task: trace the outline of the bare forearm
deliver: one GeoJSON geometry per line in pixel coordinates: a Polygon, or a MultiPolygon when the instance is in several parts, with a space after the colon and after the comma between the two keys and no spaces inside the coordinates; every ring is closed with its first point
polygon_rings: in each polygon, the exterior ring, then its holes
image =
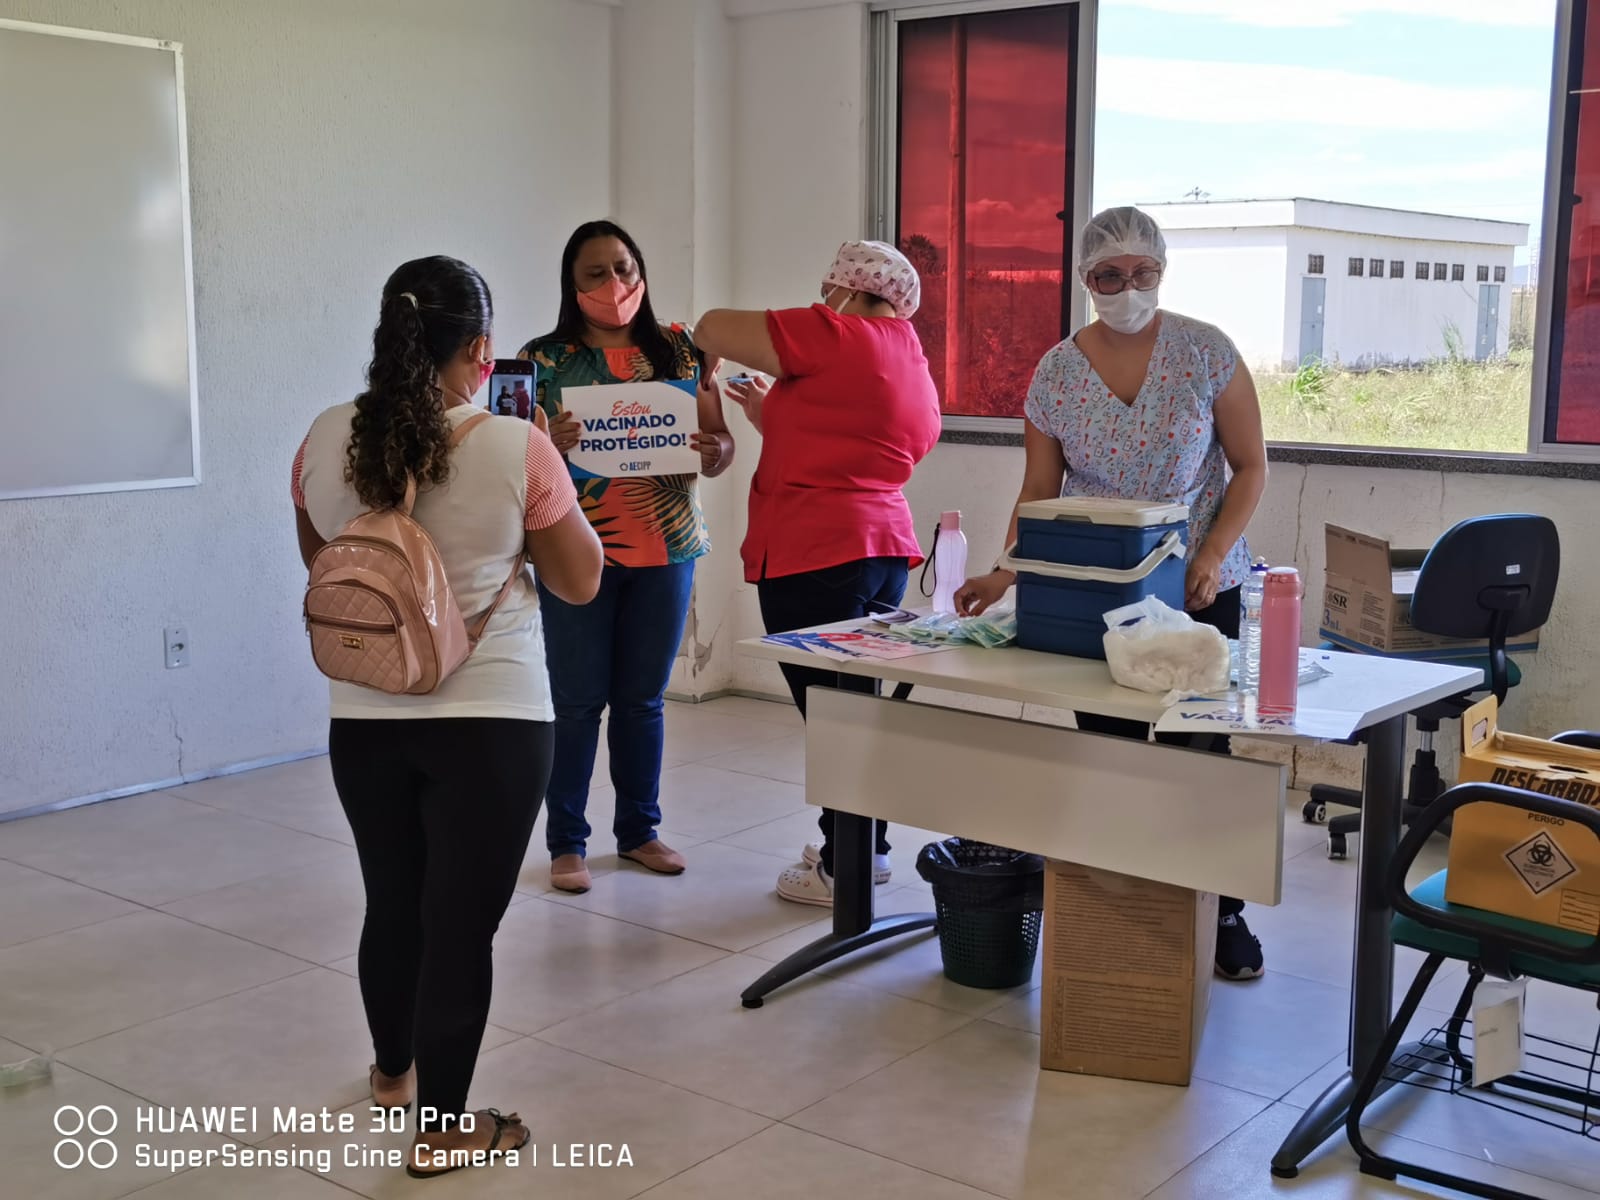
{"type": "Polygon", "coordinates": [[[1222,504],[1204,546],[1197,549],[1210,552],[1221,558],[1241,539],[1264,494],[1268,471],[1265,463],[1248,465],[1237,470],[1226,488],[1222,504]]]}

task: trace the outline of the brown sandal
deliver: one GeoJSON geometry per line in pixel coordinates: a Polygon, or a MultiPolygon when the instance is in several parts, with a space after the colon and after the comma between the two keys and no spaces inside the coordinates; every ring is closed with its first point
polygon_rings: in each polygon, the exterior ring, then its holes
{"type": "Polygon", "coordinates": [[[399,1091],[403,1085],[405,1097],[404,1104],[385,1104],[379,1099],[377,1080],[381,1073],[375,1063],[369,1068],[369,1086],[374,1106],[386,1109],[398,1108],[405,1112],[409,1112],[414,1101],[414,1081],[410,1080],[411,1072],[409,1068],[405,1076],[397,1077],[384,1076],[386,1078],[400,1078],[403,1084],[393,1089],[399,1091]]]}
{"type": "Polygon", "coordinates": [[[490,1144],[485,1150],[473,1150],[463,1147],[442,1151],[448,1156],[460,1153],[474,1159],[485,1154],[489,1160],[485,1163],[470,1161],[456,1164],[435,1170],[421,1170],[415,1165],[416,1147],[418,1143],[414,1143],[406,1169],[407,1176],[418,1179],[425,1179],[454,1172],[470,1166],[493,1165],[495,1158],[524,1148],[531,1139],[531,1130],[521,1123],[519,1113],[504,1115],[494,1108],[476,1111],[475,1116],[486,1116],[493,1121],[495,1128],[490,1144]],[[515,1144],[502,1150],[500,1144],[505,1132],[513,1126],[522,1126],[522,1136],[515,1144]]]}

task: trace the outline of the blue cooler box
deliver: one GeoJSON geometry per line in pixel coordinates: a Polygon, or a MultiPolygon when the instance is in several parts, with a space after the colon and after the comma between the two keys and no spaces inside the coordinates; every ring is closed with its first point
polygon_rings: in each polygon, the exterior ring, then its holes
{"type": "Polygon", "coordinates": [[[1087,497],[1066,497],[1023,504],[1018,511],[1018,543],[1007,558],[1007,568],[1017,572],[1018,644],[1024,648],[1103,660],[1104,614],[1153,596],[1179,611],[1184,611],[1188,509],[1184,504],[1087,497]]]}

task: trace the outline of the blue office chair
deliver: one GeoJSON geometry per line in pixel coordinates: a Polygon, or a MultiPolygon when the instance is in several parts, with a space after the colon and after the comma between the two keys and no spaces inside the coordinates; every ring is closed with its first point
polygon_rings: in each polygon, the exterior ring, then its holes
{"type": "MultiPolygon", "coordinates": [[[[1502,513],[1459,522],[1439,539],[1422,562],[1412,600],[1411,621],[1417,630],[1440,637],[1488,640],[1488,648],[1480,660],[1484,683],[1478,688],[1412,712],[1422,741],[1411,767],[1405,809],[1407,824],[1444,792],[1433,741],[1443,720],[1459,718],[1481,692],[1491,692],[1503,703],[1510,688],[1520,683],[1521,672],[1505,651],[1509,640],[1542,627],[1549,619],[1559,575],[1560,545],[1555,523],[1543,516],[1502,513]]],[[[1302,814],[1309,823],[1326,821],[1328,804],[1361,808],[1360,791],[1316,784],[1302,814]]],[[[1360,829],[1360,812],[1329,820],[1328,855],[1335,859],[1346,857],[1348,836],[1360,829]]]]}
{"type": "MultiPolygon", "coordinates": [[[[1596,1078],[1591,1050],[1533,1038],[1524,1070],[1475,1089],[1467,1026],[1475,992],[1484,978],[1530,978],[1600,994],[1600,936],[1571,931],[1450,903],[1445,898],[1448,872],[1442,870],[1408,892],[1405,879],[1426,841],[1462,806],[1481,803],[1507,807],[1586,829],[1600,842],[1600,812],[1581,803],[1491,784],[1468,784],[1451,789],[1415,821],[1398,849],[1387,880],[1395,945],[1411,946],[1427,955],[1364,1076],[1358,1081],[1346,1121],[1346,1132],[1364,1173],[1391,1180],[1403,1176],[1493,1200],[1527,1200],[1524,1193],[1381,1154],[1366,1143],[1360,1127],[1363,1114],[1382,1087],[1402,1082],[1428,1087],[1593,1138],[1600,1130],[1600,1081],[1596,1078]],[[1400,1042],[1441,965],[1451,959],[1468,963],[1468,981],[1448,1021],[1421,1042],[1402,1048],[1400,1042]]],[[[1567,735],[1591,741],[1600,747],[1600,734],[1567,735]]]]}

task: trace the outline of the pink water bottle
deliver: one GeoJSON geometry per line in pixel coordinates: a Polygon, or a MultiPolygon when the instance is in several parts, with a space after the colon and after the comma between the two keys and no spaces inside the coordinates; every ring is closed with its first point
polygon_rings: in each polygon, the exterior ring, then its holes
{"type": "Polygon", "coordinates": [[[1261,626],[1260,674],[1258,710],[1264,714],[1287,715],[1295,712],[1298,686],[1302,591],[1299,573],[1294,567],[1277,567],[1268,571],[1265,579],[1261,626]]]}

